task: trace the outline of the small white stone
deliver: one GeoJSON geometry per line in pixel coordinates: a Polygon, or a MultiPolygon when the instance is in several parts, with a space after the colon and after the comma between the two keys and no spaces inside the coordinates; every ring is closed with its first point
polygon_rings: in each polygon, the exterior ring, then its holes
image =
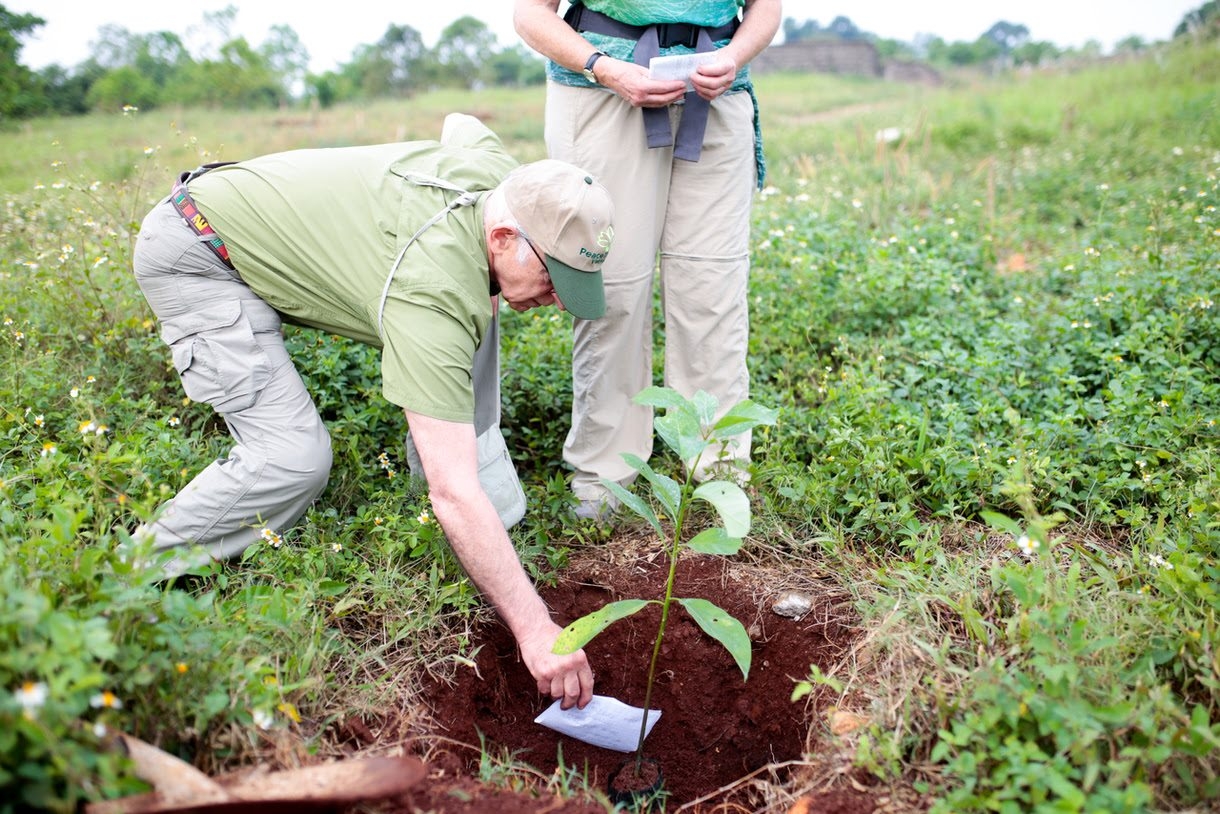
{"type": "Polygon", "coordinates": [[[772,609],[778,615],[799,620],[812,609],[813,599],[807,595],[796,592],[789,592],[784,594],[773,604],[772,609]]]}

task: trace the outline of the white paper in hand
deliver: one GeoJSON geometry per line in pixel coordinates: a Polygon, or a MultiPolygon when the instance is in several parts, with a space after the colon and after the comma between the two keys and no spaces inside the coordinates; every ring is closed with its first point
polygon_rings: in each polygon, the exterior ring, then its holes
{"type": "MultiPolygon", "coordinates": [[[[638,745],[641,720],[645,710],[622,703],[611,697],[594,695],[591,701],[583,710],[575,707],[564,711],[561,707],[561,701],[557,700],[536,718],[534,722],[592,745],[623,752],[634,751],[638,745]]],[[[661,710],[649,710],[645,733],[645,738],[661,715],[661,710]]]]}
{"type": "Polygon", "coordinates": [[[660,80],[682,80],[686,81],[688,92],[694,90],[689,78],[698,66],[704,63],[713,61],[718,58],[715,51],[652,57],[649,63],[649,78],[660,80]]]}

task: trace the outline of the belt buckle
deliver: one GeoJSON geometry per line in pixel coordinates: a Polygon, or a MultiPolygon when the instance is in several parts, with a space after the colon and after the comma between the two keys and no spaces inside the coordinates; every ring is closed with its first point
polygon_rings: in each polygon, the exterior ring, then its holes
{"type": "Polygon", "coordinates": [[[683,45],[689,48],[696,48],[698,41],[699,27],[691,24],[683,23],[667,23],[658,25],[658,39],[661,47],[671,47],[677,45],[683,45]]]}

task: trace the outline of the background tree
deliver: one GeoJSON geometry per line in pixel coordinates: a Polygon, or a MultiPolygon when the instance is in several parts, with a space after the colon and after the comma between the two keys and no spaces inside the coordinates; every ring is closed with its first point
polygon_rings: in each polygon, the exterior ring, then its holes
{"type": "Polygon", "coordinates": [[[1186,14],[1172,33],[1175,38],[1191,34],[1205,34],[1209,32],[1213,35],[1220,31],[1220,0],[1209,0],[1198,8],[1186,14]]]}
{"type": "Polygon", "coordinates": [[[278,78],[285,100],[303,94],[309,61],[309,54],[294,29],[286,25],[276,25],[271,28],[267,37],[259,47],[258,51],[266,66],[274,76],[278,78]]]}
{"type": "Polygon", "coordinates": [[[385,96],[407,97],[427,84],[430,73],[427,68],[430,56],[420,33],[412,26],[391,24],[375,45],[357,48],[351,63],[342,70],[348,88],[362,96],[370,98],[385,96]]]}
{"type": "Polygon", "coordinates": [[[484,81],[483,66],[487,58],[497,50],[497,41],[495,35],[485,23],[468,15],[457,19],[442,31],[435,49],[436,66],[439,70],[438,83],[443,84],[453,84],[466,88],[476,87],[484,81]]]}
{"type": "Polygon", "coordinates": [[[1015,47],[1011,53],[1011,57],[1015,65],[1026,65],[1035,66],[1047,64],[1060,57],[1062,53],[1061,49],[1049,42],[1032,40],[1015,47]]]}
{"type": "Polygon", "coordinates": [[[999,21],[992,25],[982,36],[994,42],[1003,54],[1008,54],[1029,40],[1030,32],[1026,26],[1003,21],[999,21]]]}
{"type": "Polygon", "coordinates": [[[486,63],[484,74],[488,82],[495,85],[520,86],[544,84],[546,76],[545,62],[537,56],[535,52],[518,43],[493,54],[486,63]]]}
{"type": "Polygon", "coordinates": [[[220,59],[203,61],[187,78],[186,87],[180,87],[174,97],[195,103],[216,107],[247,108],[280,105],[288,100],[280,79],[260,52],[251,47],[244,37],[239,37],[220,46],[220,59]]]}
{"type": "Polygon", "coordinates": [[[1144,51],[1149,45],[1143,38],[1136,35],[1131,35],[1116,43],[1114,49],[1114,54],[1132,54],[1144,51]]]}
{"type": "Polygon", "coordinates": [[[0,4],[0,122],[31,115],[45,108],[41,82],[31,70],[18,62],[23,39],[40,26],[45,25],[45,20],[31,14],[15,14],[0,4]]]}
{"type": "Polygon", "coordinates": [[[89,109],[101,111],[117,112],[127,104],[143,109],[151,109],[156,107],[162,102],[162,88],[157,85],[148,77],[142,74],[133,65],[123,65],[105,72],[88,88],[85,99],[89,109]]]}
{"type": "Polygon", "coordinates": [[[98,72],[90,73],[84,64],[71,71],[59,64],[52,64],[39,71],[38,75],[45,103],[45,112],[64,115],[75,115],[87,113],[89,109],[87,95],[91,86],[101,76],[98,72]]]}
{"type": "Polygon", "coordinates": [[[863,35],[859,28],[847,17],[840,15],[835,18],[825,30],[840,39],[848,40],[861,39],[863,35]]]}
{"type": "Polygon", "coordinates": [[[172,92],[169,88],[178,83],[178,78],[185,72],[189,72],[194,62],[179,35],[165,31],[137,35],[122,26],[106,25],[99,29],[97,39],[92,42],[90,56],[78,67],[78,73],[90,77],[85,92],[86,105],[91,109],[114,110],[128,104],[150,110],[162,103],[172,92]]]}
{"type": "Polygon", "coordinates": [[[987,36],[981,36],[974,42],[956,41],[949,44],[937,36],[928,42],[927,51],[929,61],[935,64],[957,67],[976,65],[992,61],[1002,54],[999,45],[987,36]]]}
{"type": "Polygon", "coordinates": [[[782,27],[785,43],[792,43],[812,39],[823,31],[816,20],[808,19],[798,24],[794,18],[788,17],[783,20],[782,27]]]}

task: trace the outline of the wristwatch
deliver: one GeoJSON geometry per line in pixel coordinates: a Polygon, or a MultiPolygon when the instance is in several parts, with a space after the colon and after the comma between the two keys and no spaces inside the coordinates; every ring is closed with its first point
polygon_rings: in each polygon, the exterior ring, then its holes
{"type": "Polygon", "coordinates": [[[599,58],[607,55],[603,52],[599,50],[592,53],[586,62],[583,68],[583,74],[587,80],[595,84],[599,83],[593,72],[593,66],[599,58]]]}

